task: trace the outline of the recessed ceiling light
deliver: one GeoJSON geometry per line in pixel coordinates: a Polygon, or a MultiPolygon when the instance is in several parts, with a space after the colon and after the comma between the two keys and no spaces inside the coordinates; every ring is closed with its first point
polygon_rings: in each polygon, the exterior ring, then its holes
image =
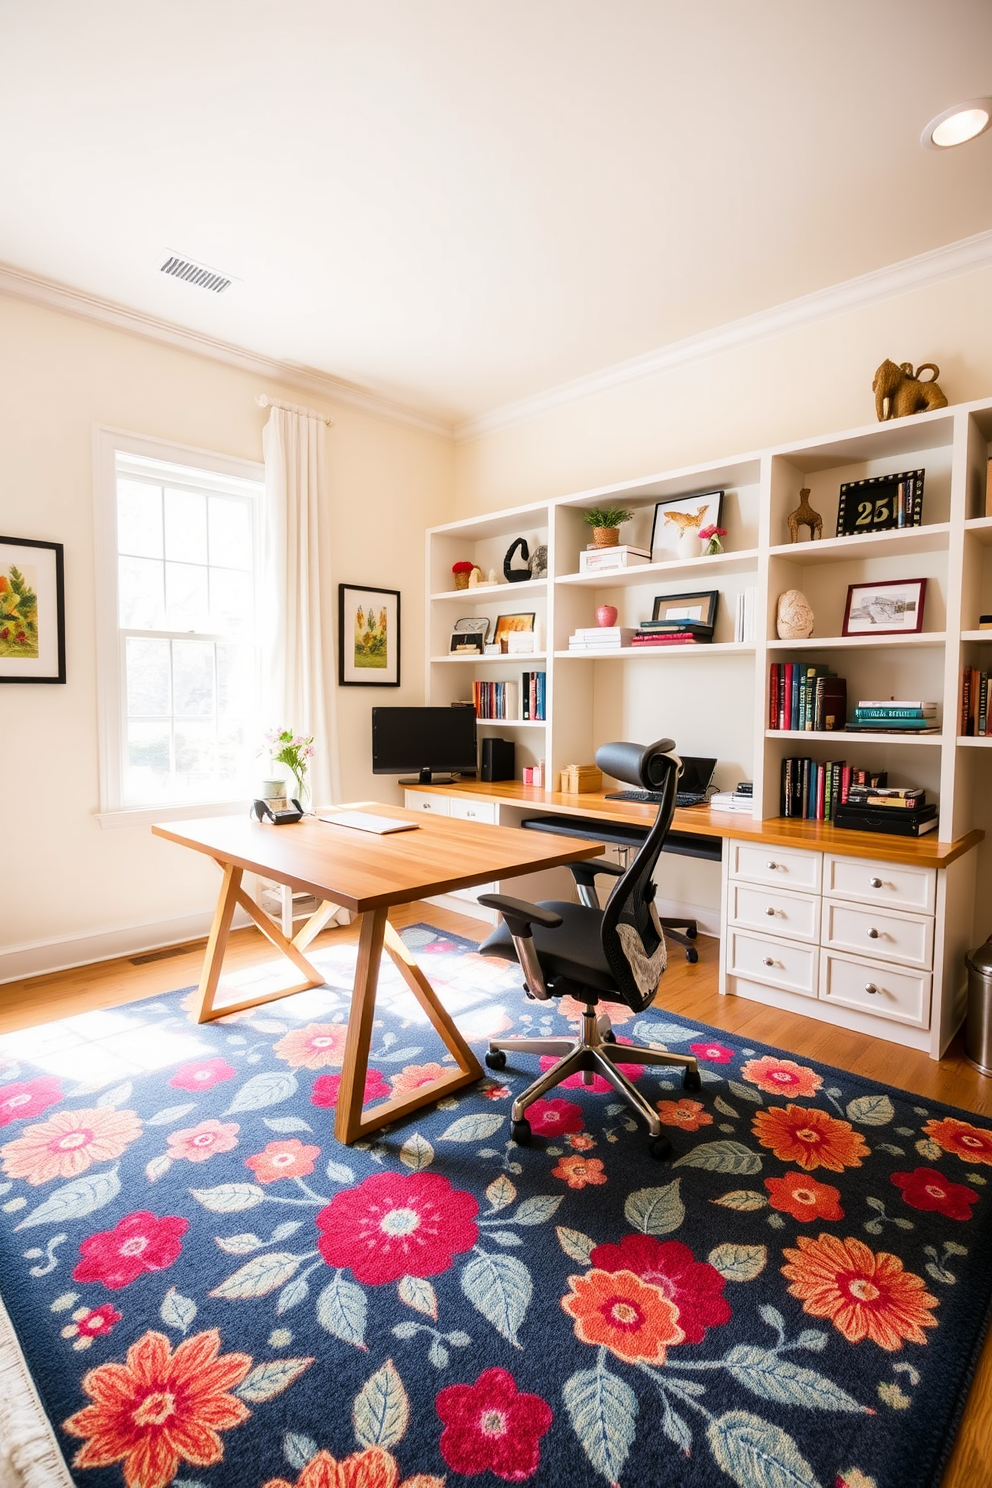
{"type": "Polygon", "coordinates": [[[921,136],[921,145],[931,149],[945,149],[967,142],[988,130],[992,121],[992,98],[982,97],[963,101],[941,112],[926,125],[921,136]]]}

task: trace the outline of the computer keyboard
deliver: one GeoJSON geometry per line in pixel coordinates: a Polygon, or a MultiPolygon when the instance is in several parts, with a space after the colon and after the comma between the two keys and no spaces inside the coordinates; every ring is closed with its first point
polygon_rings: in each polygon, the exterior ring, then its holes
{"type": "MultiPolygon", "coordinates": [[[[605,795],[605,799],[654,804],[662,803],[664,793],[639,790],[627,790],[605,795]]],[[[676,792],[676,806],[684,808],[703,804],[707,798],[705,794],[690,792],[676,792]]]]}

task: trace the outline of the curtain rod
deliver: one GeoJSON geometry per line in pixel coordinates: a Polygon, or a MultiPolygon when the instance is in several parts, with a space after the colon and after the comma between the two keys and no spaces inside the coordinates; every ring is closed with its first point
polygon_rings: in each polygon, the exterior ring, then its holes
{"type": "Polygon", "coordinates": [[[317,419],[332,428],[335,420],[317,411],[271,398],[264,394],[259,394],[254,401],[261,408],[272,407],[317,419]]]}

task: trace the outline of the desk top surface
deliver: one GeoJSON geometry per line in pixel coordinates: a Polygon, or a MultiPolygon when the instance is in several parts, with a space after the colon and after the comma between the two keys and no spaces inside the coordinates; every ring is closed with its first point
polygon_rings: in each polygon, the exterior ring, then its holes
{"type": "Polygon", "coordinates": [[[414,822],[417,829],[382,836],[305,817],[300,823],[277,826],[244,817],[222,817],[153,825],[153,834],[213,857],[224,866],[232,864],[334,902],[358,913],[595,857],[603,848],[595,842],[441,817],[429,817],[394,806],[360,802],[337,806],[335,810],[354,809],[414,822]]]}
{"type": "MultiPolygon", "coordinates": [[[[706,806],[676,809],[672,830],[706,836],[757,842],[761,844],[833,852],[846,856],[942,868],[968,852],[982,840],[985,833],[976,829],[953,842],[937,841],[935,833],[917,839],[886,834],[843,830],[824,822],[778,818],[756,821],[745,813],[715,811],[706,806]]],[[[655,818],[654,805],[606,800],[604,791],[574,794],[537,789],[514,780],[498,782],[465,781],[447,785],[410,787],[415,790],[447,795],[463,795],[531,809],[648,827],[655,818]]]]}

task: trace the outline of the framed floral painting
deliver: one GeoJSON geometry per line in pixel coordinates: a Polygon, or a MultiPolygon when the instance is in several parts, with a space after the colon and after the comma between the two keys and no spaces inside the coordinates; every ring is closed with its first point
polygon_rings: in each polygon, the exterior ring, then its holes
{"type": "Polygon", "coordinates": [[[0,683],[66,683],[65,639],[64,568],[63,545],[47,541],[0,537],[0,683]]]}
{"type": "Polygon", "coordinates": [[[340,584],[338,622],[339,684],[343,686],[400,686],[400,592],[363,586],[340,584]]]}

